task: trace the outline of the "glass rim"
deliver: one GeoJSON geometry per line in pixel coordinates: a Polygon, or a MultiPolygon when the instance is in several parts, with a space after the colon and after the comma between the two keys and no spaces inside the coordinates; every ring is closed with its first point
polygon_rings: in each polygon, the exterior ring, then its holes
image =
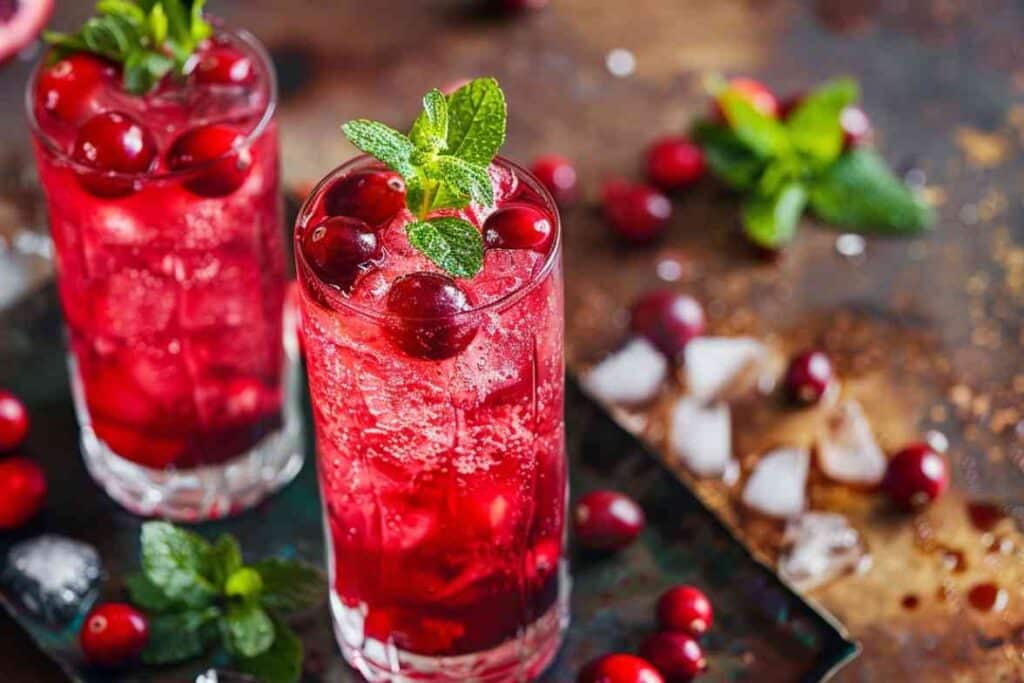
{"type": "Polygon", "coordinates": [[[24,105],[28,125],[33,137],[61,162],[79,173],[100,174],[105,178],[129,180],[163,181],[191,176],[213,167],[254,143],[267,128],[275,115],[278,102],[278,87],[276,71],[269,53],[259,39],[246,29],[226,27],[215,17],[210,19],[217,30],[215,35],[229,35],[239,40],[249,48],[260,62],[267,77],[268,92],[267,103],[259,120],[232,149],[217,157],[205,160],[186,169],[157,172],[147,172],[129,173],[113,171],[99,171],[74,159],[69,152],[56,143],[42,128],[36,115],[34,93],[39,76],[47,61],[48,52],[37,62],[29,76],[25,90],[24,105]]]}
{"type": "Polygon", "coordinates": [[[378,322],[401,320],[411,322],[449,321],[456,323],[493,310],[503,310],[515,304],[539,286],[552,271],[559,260],[562,248],[562,226],[557,204],[547,189],[530,171],[514,161],[499,155],[493,161],[507,166],[529,185],[543,200],[546,208],[554,220],[554,238],[544,260],[539,267],[535,268],[528,281],[510,292],[496,299],[450,315],[429,317],[400,315],[370,308],[357,304],[319,277],[306,260],[297,242],[301,220],[311,212],[313,200],[320,195],[325,186],[340,176],[365,165],[380,164],[378,160],[367,154],[360,154],[337,166],[320,180],[303,202],[297,216],[293,235],[295,257],[298,271],[308,277],[301,277],[300,287],[307,281],[314,281],[322,302],[330,304],[330,309],[336,312],[347,312],[378,322]]]}

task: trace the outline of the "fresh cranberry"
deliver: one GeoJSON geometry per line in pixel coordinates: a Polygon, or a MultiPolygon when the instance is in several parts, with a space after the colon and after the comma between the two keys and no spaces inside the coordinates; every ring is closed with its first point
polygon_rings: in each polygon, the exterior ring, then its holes
{"type": "Polygon", "coordinates": [[[703,152],[699,146],[684,137],[665,137],[655,142],[649,149],[647,155],[647,176],[651,183],[665,191],[678,190],[691,186],[703,176],[706,166],[703,152]]]}
{"type": "Polygon", "coordinates": [[[0,389],[0,452],[13,450],[21,445],[27,435],[29,428],[29,415],[23,403],[13,394],[4,390],[0,389]]]}
{"type": "MultiPolygon", "coordinates": [[[[757,80],[741,77],[733,79],[729,82],[728,90],[738,94],[749,102],[753,108],[762,114],[774,118],[779,118],[780,107],[777,99],[773,92],[757,80]]],[[[717,98],[712,103],[712,118],[719,123],[724,123],[728,120],[717,98]]]]}
{"type": "Polygon", "coordinates": [[[570,161],[562,156],[554,154],[539,156],[532,165],[531,171],[545,187],[560,206],[569,206],[578,199],[578,179],[576,170],[570,161]]]}
{"type": "Polygon", "coordinates": [[[364,221],[354,218],[338,216],[326,219],[311,229],[305,231],[301,239],[302,252],[311,267],[321,279],[345,292],[349,291],[359,274],[383,255],[379,238],[364,221]]]}
{"type": "Polygon", "coordinates": [[[339,180],[327,189],[324,198],[324,209],[329,216],[348,216],[360,219],[375,229],[383,228],[392,221],[405,206],[406,198],[406,186],[400,175],[390,171],[361,171],[349,175],[339,180]]]}
{"type": "Polygon", "coordinates": [[[854,105],[850,105],[843,109],[840,116],[840,125],[843,132],[843,143],[844,149],[849,149],[863,145],[871,135],[871,126],[870,119],[861,107],[854,105]]]}
{"type": "Polygon", "coordinates": [[[618,550],[631,544],[643,530],[646,522],[643,510],[637,503],[627,496],[616,491],[600,490],[588,493],[579,500],[575,508],[574,523],[576,538],[582,547],[594,550],[618,550]]]}
{"type": "Polygon", "coordinates": [[[130,115],[119,112],[105,112],[90,118],[79,129],[74,145],[72,155],[77,162],[96,171],[96,173],[81,173],[79,178],[84,188],[98,196],[115,197],[130,193],[133,187],[133,179],[119,176],[144,173],[150,169],[157,154],[156,144],[148,131],[130,115]]]}
{"type": "Polygon", "coordinates": [[[834,374],[831,362],[826,354],[819,350],[809,350],[801,353],[792,359],[786,372],[784,384],[788,397],[794,402],[806,405],[810,405],[818,402],[826,392],[833,380],[834,374]]]}
{"type": "Polygon", "coordinates": [[[133,606],[125,603],[105,603],[93,608],[87,615],[80,632],[80,643],[83,654],[89,663],[98,666],[111,668],[130,663],[137,659],[147,644],[149,633],[149,627],[145,616],[133,606]]]}
{"type": "Polygon", "coordinates": [[[702,648],[690,634],[673,632],[664,632],[651,635],[641,644],[640,655],[652,663],[665,679],[674,683],[692,680],[708,669],[702,648]]]}
{"type": "Polygon", "coordinates": [[[660,597],[657,606],[657,615],[660,628],[665,631],[688,633],[694,636],[700,636],[709,630],[713,622],[713,612],[711,604],[706,595],[698,589],[689,585],[679,585],[668,590],[660,597]]]}
{"type": "Polygon", "coordinates": [[[429,272],[417,272],[398,278],[392,285],[387,297],[387,310],[394,318],[387,326],[389,336],[400,348],[413,357],[434,360],[443,360],[456,355],[468,346],[477,333],[477,322],[465,314],[471,307],[471,302],[465,291],[450,277],[429,272]]]}
{"type": "Polygon", "coordinates": [[[44,473],[35,462],[23,457],[11,457],[0,461],[0,529],[4,530],[20,527],[34,517],[42,507],[47,491],[47,484],[44,473]]]}
{"type": "Polygon", "coordinates": [[[703,333],[705,326],[705,316],[701,306],[694,298],[666,289],[657,289],[644,294],[634,303],[631,313],[631,327],[633,331],[645,337],[669,358],[677,358],[689,341],[703,333]]]}
{"type": "Polygon", "coordinates": [[[621,653],[613,653],[596,659],[583,668],[578,676],[577,683],[664,683],[664,679],[651,663],[637,656],[621,653]]]}
{"type": "Polygon", "coordinates": [[[251,59],[233,46],[227,45],[217,45],[204,52],[200,58],[193,72],[193,77],[197,83],[205,85],[248,85],[255,81],[256,73],[251,59]]]}
{"type": "Polygon", "coordinates": [[[485,244],[492,248],[517,249],[530,249],[542,253],[546,251],[554,234],[553,223],[546,213],[536,207],[525,204],[511,204],[497,210],[488,217],[483,226],[485,244]]]}
{"type": "Polygon", "coordinates": [[[897,453],[890,461],[882,483],[883,488],[895,504],[907,510],[911,510],[925,506],[940,496],[949,486],[949,473],[946,461],[928,444],[923,442],[910,445],[897,453]]]}
{"type": "Polygon", "coordinates": [[[210,124],[187,131],[175,140],[168,153],[167,162],[170,169],[177,172],[193,172],[183,184],[190,192],[203,197],[222,197],[230,194],[240,187],[248,175],[251,165],[251,158],[248,151],[241,148],[246,136],[232,126],[223,124],[210,124]]]}
{"type": "Polygon", "coordinates": [[[603,188],[603,205],[606,218],[615,232],[624,239],[634,244],[645,244],[653,241],[662,235],[672,214],[672,206],[668,199],[654,188],[641,184],[633,184],[623,181],[611,181],[603,188]]]}
{"type": "Polygon", "coordinates": [[[96,92],[104,79],[112,77],[114,70],[110,65],[94,55],[86,53],[75,53],[47,67],[40,72],[36,87],[37,104],[41,109],[50,113],[65,123],[74,124],[97,109],[95,98],[96,92]]]}

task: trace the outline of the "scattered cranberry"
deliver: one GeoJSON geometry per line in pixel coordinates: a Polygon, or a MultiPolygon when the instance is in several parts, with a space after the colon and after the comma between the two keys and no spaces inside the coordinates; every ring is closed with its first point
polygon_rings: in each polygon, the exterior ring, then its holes
{"type": "Polygon", "coordinates": [[[241,149],[245,136],[232,126],[221,124],[211,124],[192,129],[176,139],[168,153],[168,166],[174,171],[183,172],[196,171],[183,184],[190,192],[203,197],[225,197],[240,187],[248,175],[251,165],[251,158],[248,150],[241,149]]]}
{"type": "Polygon", "coordinates": [[[37,103],[40,108],[52,114],[65,123],[74,124],[96,110],[95,94],[103,80],[112,76],[114,71],[113,67],[99,58],[88,53],[80,52],[71,55],[47,67],[40,73],[37,83],[37,103]]]}
{"type": "Polygon", "coordinates": [[[694,298],[666,289],[657,289],[644,294],[634,303],[631,313],[631,330],[645,337],[669,358],[677,358],[689,341],[703,333],[705,326],[705,316],[701,306],[694,298]]]}
{"type": "Polygon", "coordinates": [[[654,665],[666,680],[674,682],[689,681],[703,673],[707,668],[707,663],[702,649],[698,642],[689,634],[673,632],[664,632],[649,636],[641,645],[640,654],[654,665]]]}
{"type": "Polygon", "coordinates": [[[648,244],[662,235],[672,213],[672,206],[668,199],[654,188],[641,184],[634,184],[617,180],[606,183],[603,189],[603,202],[605,216],[616,233],[627,241],[637,244],[648,244]]]}
{"type": "Polygon", "coordinates": [[[709,630],[713,622],[713,612],[711,604],[706,595],[698,589],[689,585],[681,585],[672,588],[662,594],[657,605],[657,615],[660,628],[665,631],[688,633],[694,636],[700,636],[709,630]]]}
{"type": "MultiPolygon", "coordinates": [[[[779,118],[780,107],[777,99],[773,92],[757,80],[742,77],[733,79],[729,83],[728,90],[737,93],[749,102],[754,109],[767,116],[774,118],[779,118]]],[[[725,123],[727,119],[718,99],[714,99],[712,109],[712,118],[721,123],[725,123]]]]}
{"type": "Polygon", "coordinates": [[[826,354],[819,350],[810,350],[801,353],[793,358],[788,367],[785,377],[785,388],[790,400],[807,406],[818,402],[826,392],[833,380],[834,374],[831,362],[826,354]]]}
{"type": "Polygon", "coordinates": [[[582,669],[576,683],[664,683],[664,679],[651,663],[637,656],[621,653],[613,653],[593,661],[582,669]]]}
{"type": "Polygon", "coordinates": [[[301,239],[302,252],[307,261],[318,276],[328,283],[346,292],[351,288],[359,274],[382,256],[382,248],[377,236],[364,221],[354,218],[339,216],[326,219],[311,229],[305,231],[301,239]]]}
{"type": "Polygon", "coordinates": [[[149,627],[145,616],[133,606],[125,603],[105,603],[93,608],[87,615],[80,632],[80,644],[86,660],[93,665],[111,668],[130,663],[138,658],[147,644],[149,633],[149,627]]]}
{"type": "Polygon", "coordinates": [[[392,285],[387,298],[387,311],[396,318],[387,326],[389,335],[398,346],[413,357],[434,360],[443,360],[456,355],[468,346],[477,333],[477,322],[465,314],[471,307],[471,303],[465,291],[450,277],[434,273],[418,272],[399,277],[392,285]]]}
{"type": "Polygon", "coordinates": [[[536,207],[525,204],[511,204],[497,210],[488,217],[483,228],[485,242],[488,247],[510,249],[529,249],[542,253],[546,251],[554,234],[553,223],[546,213],[536,207]]]}
{"type": "Polygon", "coordinates": [[[197,83],[208,85],[249,85],[255,80],[256,74],[251,59],[235,47],[228,45],[217,45],[206,51],[200,58],[193,72],[193,76],[197,83]]]}
{"type": "Polygon", "coordinates": [[[348,175],[334,183],[325,193],[324,208],[327,214],[333,216],[348,216],[362,220],[374,229],[384,228],[405,207],[406,197],[406,185],[399,174],[389,171],[362,171],[348,175]]]}
{"type": "Polygon", "coordinates": [[[842,110],[840,117],[840,123],[843,133],[843,149],[849,149],[863,145],[871,135],[871,123],[863,109],[855,105],[851,105],[842,110]]]}
{"type": "Polygon", "coordinates": [[[569,206],[578,199],[578,179],[576,170],[570,161],[561,155],[551,154],[538,157],[533,163],[531,171],[546,188],[558,204],[562,206],[569,206]]]}
{"type": "Polygon", "coordinates": [[[910,445],[897,453],[890,461],[881,485],[894,503],[908,511],[925,506],[940,496],[949,486],[949,472],[946,460],[925,442],[910,445]]]}
{"type": "Polygon", "coordinates": [[[615,491],[599,490],[587,494],[580,499],[575,508],[574,526],[576,537],[581,546],[595,550],[617,550],[629,545],[637,538],[644,528],[646,521],[642,508],[628,496],[615,491]]]}
{"type": "Polygon", "coordinates": [[[79,179],[87,190],[99,196],[114,197],[130,193],[133,187],[133,179],[119,176],[144,173],[150,169],[157,154],[156,144],[148,131],[130,115],[119,112],[105,112],[89,119],[79,129],[74,145],[72,155],[77,162],[98,172],[80,174],[79,179]]]}
{"type": "Polygon", "coordinates": [[[34,517],[42,507],[47,491],[47,484],[44,473],[35,462],[23,457],[11,457],[0,461],[0,529],[6,530],[20,527],[34,517]]]}
{"type": "Polygon", "coordinates": [[[665,191],[679,190],[691,186],[703,176],[706,166],[703,152],[699,146],[683,137],[666,137],[655,142],[647,152],[647,176],[651,183],[665,191]]]}
{"type": "Polygon", "coordinates": [[[14,395],[0,388],[0,452],[13,450],[21,445],[28,433],[29,427],[29,415],[23,403],[14,395]]]}

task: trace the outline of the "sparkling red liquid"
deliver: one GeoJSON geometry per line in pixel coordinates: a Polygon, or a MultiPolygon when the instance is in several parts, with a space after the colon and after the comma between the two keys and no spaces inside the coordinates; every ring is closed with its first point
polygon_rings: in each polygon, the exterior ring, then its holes
{"type": "MultiPolygon", "coordinates": [[[[404,211],[382,232],[384,259],[361,274],[348,295],[327,286],[298,257],[310,388],[315,419],[320,478],[332,550],[331,564],[335,601],[364,620],[357,640],[371,639],[422,655],[459,655],[492,649],[514,638],[553,608],[559,593],[566,486],[563,408],[563,320],[559,255],[526,250],[490,249],[481,274],[458,282],[478,308],[457,322],[480,325],[470,344],[452,357],[436,360],[410,356],[387,333],[386,295],[396,278],[417,271],[438,272],[437,268],[409,245],[403,227],[412,217],[404,211]]],[[[499,207],[513,201],[534,203],[548,213],[555,211],[519,170],[499,161],[490,169],[499,207]]],[[[322,195],[336,175],[319,188],[298,220],[296,243],[323,218],[322,195]]],[[[480,228],[490,209],[471,207],[460,213],[480,228]]]]}
{"type": "MultiPolygon", "coordinates": [[[[187,468],[223,462],[243,453],[281,425],[282,383],[282,318],[285,258],[279,198],[277,131],[273,121],[257,131],[270,103],[270,75],[260,68],[256,83],[246,87],[166,81],[153,94],[140,97],[125,93],[113,68],[88,95],[76,120],[65,120],[44,109],[38,95],[32,109],[38,126],[34,140],[41,183],[46,196],[58,270],[58,287],[67,325],[79,392],[93,432],[117,455],[150,468],[187,468]],[[134,191],[119,197],[97,196],[80,180],[87,173],[67,161],[78,129],[90,116],[103,111],[126,111],[146,127],[157,143],[159,155],[151,171],[133,178],[134,191]],[[226,123],[248,136],[238,162],[248,168],[240,187],[222,197],[199,196],[186,187],[195,174],[169,172],[166,155],[177,136],[207,123],[226,123]]],[[[225,35],[217,40],[246,51],[247,45],[225,35]]]]}

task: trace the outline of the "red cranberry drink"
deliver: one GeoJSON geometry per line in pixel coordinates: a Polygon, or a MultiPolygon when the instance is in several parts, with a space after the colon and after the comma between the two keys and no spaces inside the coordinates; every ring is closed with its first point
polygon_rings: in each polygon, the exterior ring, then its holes
{"type": "Polygon", "coordinates": [[[371,682],[504,682],[533,680],[555,655],[566,620],[567,579],[562,559],[566,490],[563,407],[563,314],[558,213],[550,196],[532,175],[496,154],[505,134],[505,100],[495,81],[481,78],[446,97],[436,90],[425,97],[425,110],[408,137],[372,121],[354,121],[343,128],[352,142],[369,153],[333,171],[314,191],[300,214],[295,235],[309,380],[314,414],[333,589],[331,599],[337,637],[345,657],[371,682]]]}
{"type": "Polygon", "coordinates": [[[69,336],[72,379],[86,465],[111,496],[132,511],[188,520],[221,516],[254,504],[293,477],[301,464],[296,423],[282,405],[287,376],[282,337],[285,255],[280,208],[274,74],[265,53],[250,35],[212,27],[198,12],[187,13],[181,0],[157,2],[171,20],[162,36],[156,21],[139,24],[130,4],[110,3],[77,34],[51,37],[55,49],[29,84],[27,103],[41,183],[46,196],[58,270],[58,286],[69,336]],[[96,54],[88,49],[98,41],[96,33],[115,24],[134,41],[96,54]]]}

